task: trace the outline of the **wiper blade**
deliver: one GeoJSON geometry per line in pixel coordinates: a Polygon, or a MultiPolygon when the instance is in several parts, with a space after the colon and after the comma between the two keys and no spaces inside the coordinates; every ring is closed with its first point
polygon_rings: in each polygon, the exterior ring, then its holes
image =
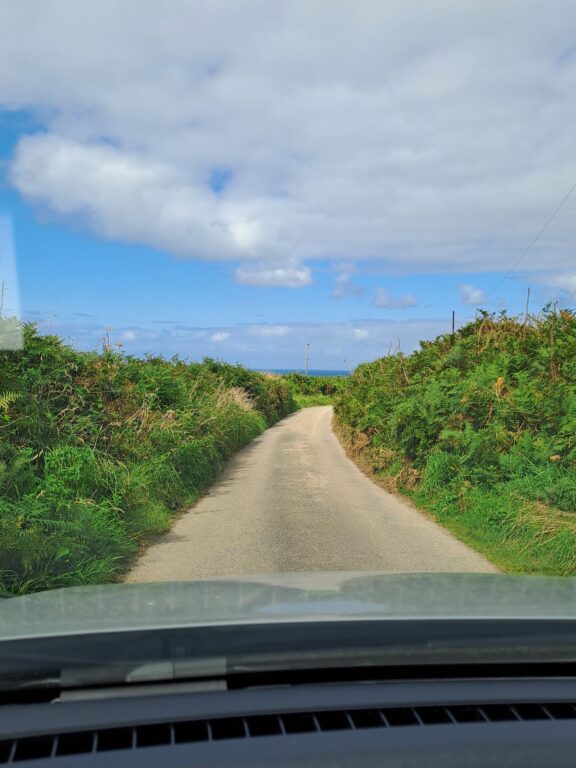
{"type": "Polygon", "coordinates": [[[38,669],[32,672],[7,673],[0,676],[0,692],[21,691],[43,688],[59,689],[84,688],[115,685],[136,685],[144,683],[151,683],[188,680],[193,681],[200,681],[208,679],[221,679],[227,676],[226,658],[201,658],[196,660],[187,659],[103,665],[38,669]]]}

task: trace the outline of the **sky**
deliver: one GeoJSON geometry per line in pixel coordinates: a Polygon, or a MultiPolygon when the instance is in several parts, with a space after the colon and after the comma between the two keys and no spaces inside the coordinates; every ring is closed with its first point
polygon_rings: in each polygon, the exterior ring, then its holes
{"type": "Polygon", "coordinates": [[[576,167],[576,6],[572,1],[408,0],[402,4],[375,0],[163,0],[4,0],[0,7],[0,282],[4,282],[3,315],[15,314],[83,349],[97,349],[106,334],[128,354],[150,353],[199,359],[206,355],[259,368],[302,368],[308,343],[311,369],[345,369],[449,331],[454,310],[458,326],[474,318],[477,310],[522,312],[529,286],[533,312],[552,300],[571,307],[576,293],[574,238],[576,231],[576,167]]]}

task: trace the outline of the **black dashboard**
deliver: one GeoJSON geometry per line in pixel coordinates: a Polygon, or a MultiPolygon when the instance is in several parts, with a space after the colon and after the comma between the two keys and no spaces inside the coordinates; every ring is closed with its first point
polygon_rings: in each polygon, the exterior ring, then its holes
{"type": "Polygon", "coordinates": [[[576,680],[571,676],[524,679],[499,678],[418,679],[308,683],[303,679],[296,684],[259,684],[230,691],[224,681],[180,682],[66,691],[47,701],[5,703],[0,710],[0,764],[58,768],[62,766],[187,766],[332,766],[339,767],[368,766],[459,766],[573,766],[576,752],[576,680]]]}

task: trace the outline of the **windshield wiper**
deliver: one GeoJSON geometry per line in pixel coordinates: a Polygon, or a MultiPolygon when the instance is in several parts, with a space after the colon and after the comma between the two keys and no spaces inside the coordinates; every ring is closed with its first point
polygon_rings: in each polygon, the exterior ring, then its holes
{"type": "Polygon", "coordinates": [[[227,675],[226,658],[201,658],[196,660],[186,659],[131,663],[122,663],[111,665],[93,665],[74,667],[47,667],[28,672],[19,672],[0,675],[0,697],[4,694],[46,689],[54,691],[83,688],[114,686],[132,686],[177,681],[199,682],[205,680],[225,679],[227,675]]]}
{"type": "Polygon", "coordinates": [[[537,667],[552,669],[561,665],[573,677],[576,660],[576,622],[496,621],[411,621],[349,621],[240,625],[100,633],[32,638],[0,642],[0,693],[52,688],[71,689],[112,686],[133,686],[158,683],[224,680],[228,686],[235,687],[252,677],[276,679],[319,674],[334,678],[342,674],[390,679],[414,673],[418,675],[459,674],[464,665],[482,675],[493,671],[498,677],[504,668],[537,667]]]}

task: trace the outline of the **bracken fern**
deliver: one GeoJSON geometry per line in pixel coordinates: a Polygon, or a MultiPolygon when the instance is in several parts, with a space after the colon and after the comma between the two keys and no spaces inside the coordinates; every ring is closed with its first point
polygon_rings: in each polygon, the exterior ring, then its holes
{"type": "Polygon", "coordinates": [[[109,343],[101,354],[76,352],[54,336],[40,336],[32,324],[23,327],[24,347],[23,351],[0,351],[0,585],[0,589],[21,593],[47,588],[111,581],[119,576],[139,547],[168,528],[173,513],[197,499],[219,472],[225,459],[295,407],[289,386],[282,380],[209,359],[199,364],[151,356],[141,359],[120,354],[109,343]]]}

